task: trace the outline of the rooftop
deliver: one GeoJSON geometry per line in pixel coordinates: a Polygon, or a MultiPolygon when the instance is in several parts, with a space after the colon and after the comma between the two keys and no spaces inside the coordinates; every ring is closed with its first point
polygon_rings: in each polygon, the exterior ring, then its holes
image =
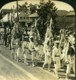
{"type": "Polygon", "coordinates": [[[71,11],[67,13],[67,16],[74,16],[75,14],[75,12],[73,11],[71,11]]]}

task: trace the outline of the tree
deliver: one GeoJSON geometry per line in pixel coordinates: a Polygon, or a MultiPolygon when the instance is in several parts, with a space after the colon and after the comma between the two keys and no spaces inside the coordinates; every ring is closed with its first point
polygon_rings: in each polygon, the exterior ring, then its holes
{"type": "Polygon", "coordinates": [[[29,5],[30,13],[31,14],[35,13],[37,10],[37,5],[35,4],[34,6],[31,2],[29,5]]]}
{"type": "Polygon", "coordinates": [[[23,5],[19,5],[19,11],[23,11],[27,13],[30,13],[31,14],[36,12],[37,10],[37,6],[39,5],[35,4],[30,3],[29,6],[27,2],[26,1],[23,5]]]}
{"type": "Polygon", "coordinates": [[[27,5],[29,4],[26,2],[22,5],[19,5],[19,11],[23,11],[27,13],[28,9],[27,5]]]}
{"type": "Polygon", "coordinates": [[[47,0],[49,1],[45,3],[44,0],[40,0],[42,1],[40,2],[38,11],[37,11],[40,19],[38,23],[37,29],[38,27],[41,37],[41,39],[42,37],[44,41],[44,37],[46,32],[47,25],[52,17],[53,20],[53,29],[52,27],[53,31],[52,29],[53,33],[54,34],[55,34],[55,30],[54,32],[56,25],[56,15],[57,17],[56,11],[57,9],[54,3],[49,0],[47,0]]]}

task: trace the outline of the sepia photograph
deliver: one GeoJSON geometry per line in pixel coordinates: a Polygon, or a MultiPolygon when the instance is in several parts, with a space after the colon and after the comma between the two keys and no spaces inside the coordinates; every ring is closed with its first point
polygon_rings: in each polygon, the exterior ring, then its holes
{"type": "Polygon", "coordinates": [[[75,11],[73,7],[69,4],[65,2],[56,0],[17,0],[15,1],[14,1],[7,3],[0,8],[0,80],[75,80],[75,11]]]}

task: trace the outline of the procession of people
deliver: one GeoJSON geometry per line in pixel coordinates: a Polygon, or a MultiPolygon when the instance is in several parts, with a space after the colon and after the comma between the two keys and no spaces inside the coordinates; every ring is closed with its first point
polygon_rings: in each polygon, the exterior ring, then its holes
{"type": "Polygon", "coordinates": [[[55,37],[52,33],[52,27],[51,29],[52,23],[52,17],[49,22],[49,24],[47,24],[47,28],[46,30],[44,42],[43,41],[41,45],[38,41],[40,41],[40,35],[38,30],[36,26],[37,24],[37,22],[30,26],[31,27],[29,31],[25,29],[21,29],[21,24],[18,22],[14,23],[14,26],[12,30],[11,34],[8,38],[9,42],[10,45],[11,43],[11,57],[17,61],[19,62],[20,61],[24,62],[26,65],[30,64],[34,67],[35,66],[37,66],[38,61],[41,62],[43,61],[42,67],[44,70],[47,64],[49,65],[47,67],[48,71],[51,71],[51,65],[55,66],[54,67],[54,72],[56,75],[57,79],[59,78],[58,73],[59,69],[61,69],[61,68],[66,66],[66,70],[64,67],[64,69],[66,72],[66,80],[68,80],[69,75],[71,71],[71,68],[75,74],[75,38],[73,32],[69,31],[65,32],[67,31],[64,29],[60,29],[60,34],[55,37]],[[28,58],[29,54],[31,56],[30,59],[30,61],[31,63],[28,62],[28,58]]]}

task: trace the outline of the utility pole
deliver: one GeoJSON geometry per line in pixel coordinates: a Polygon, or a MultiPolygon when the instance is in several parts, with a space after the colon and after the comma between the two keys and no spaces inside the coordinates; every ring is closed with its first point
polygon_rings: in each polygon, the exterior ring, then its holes
{"type": "Polygon", "coordinates": [[[17,21],[19,21],[18,10],[18,0],[16,1],[17,11],[17,21]]]}
{"type": "Polygon", "coordinates": [[[12,28],[13,20],[12,22],[13,15],[12,17],[13,9],[11,7],[11,13],[10,17],[11,15],[10,27],[10,37],[9,35],[10,41],[10,45],[9,46],[11,51],[11,40],[12,36],[11,31],[12,33],[12,28]]]}
{"type": "Polygon", "coordinates": [[[3,19],[4,15],[3,10],[2,13],[2,26],[4,29],[4,36],[3,34],[4,38],[4,44],[6,47],[7,43],[6,34],[6,27],[5,27],[3,19]]]}

